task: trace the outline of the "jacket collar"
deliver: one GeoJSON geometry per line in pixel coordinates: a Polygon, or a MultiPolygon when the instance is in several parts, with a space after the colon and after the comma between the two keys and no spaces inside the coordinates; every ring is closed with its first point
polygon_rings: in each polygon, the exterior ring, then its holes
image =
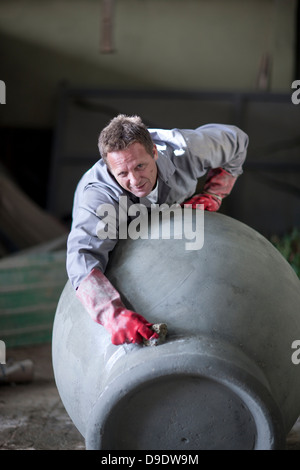
{"type": "Polygon", "coordinates": [[[164,202],[166,200],[171,188],[168,184],[169,178],[173,175],[175,171],[175,167],[172,161],[165,156],[162,152],[158,151],[158,157],[157,161],[158,173],[159,184],[158,189],[158,201],[164,202]]]}

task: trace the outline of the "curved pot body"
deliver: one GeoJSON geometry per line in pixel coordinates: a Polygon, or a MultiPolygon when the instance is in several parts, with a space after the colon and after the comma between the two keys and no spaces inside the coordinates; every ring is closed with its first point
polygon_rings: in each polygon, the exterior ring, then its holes
{"type": "MultiPolygon", "coordinates": [[[[152,323],[166,323],[168,327],[167,341],[155,347],[132,345],[113,346],[104,328],[92,321],[76,297],[71,285],[67,283],[58,304],[53,331],[53,364],[57,386],[64,405],[74,423],[85,439],[87,449],[199,450],[204,449],[275,449],[284,447],[286,436],[300,414],[300,369],[292,361],[292,343],[300,337],[300,282],[293,270],[281,255],[265,238],[244,224],[222,214],[204,212],[204,242],[200,250],[187,249],[186,239],[178,234],[179,226],[173,222],[171,239],[127,239],[119,241],[111,256],[106,275],[121,293],[125,304],[144,316],[152,323]]],[[[196,224],[196,230],[202,231],[203,227],[196,224]]]]}

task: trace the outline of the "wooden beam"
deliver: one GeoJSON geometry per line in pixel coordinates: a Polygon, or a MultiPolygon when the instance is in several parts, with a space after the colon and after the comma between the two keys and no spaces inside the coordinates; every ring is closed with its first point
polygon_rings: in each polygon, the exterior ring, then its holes
{"type": "Polygon", "coordinates": [[[101,21],[101,43],[100,47],[102,53],[114,53],[113,34],[113,18],[114,4],[114,0],[102,0],[101,21]]]}

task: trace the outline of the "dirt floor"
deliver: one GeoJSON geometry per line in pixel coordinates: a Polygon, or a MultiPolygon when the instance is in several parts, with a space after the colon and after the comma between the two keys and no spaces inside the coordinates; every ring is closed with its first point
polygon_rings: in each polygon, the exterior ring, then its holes
{"type": "MultiPolygon", "coordinates": [[[[85,450],[84,439],[73,424],[66,412],[60,398],[55,384],[51,358],[51,344],[10,349],[6,351],[6,362],[12,359],[16,361],[31,359],[34,365],[34,379],[28,384],[1,384],[0,389],[0,450],[85,450]]],[[[300,450],[300,418],[287,437],[286,450],[300,450]]]]}
{"type": "Polygon", "coordinates": [[[61,401],[55,384],[51,358],[51,344],[46,344],[39,346],[34,346],[10,349],[6,351],[6,363],[11,359],[18,361],[32,359],[34,366],[34,379],[28,384],[1,384],[0,389],[0,413],[1,417],[0,430],[0,450],[84,450],[85,446],[83,438],[76,428],[67,414],[61,401]]]}

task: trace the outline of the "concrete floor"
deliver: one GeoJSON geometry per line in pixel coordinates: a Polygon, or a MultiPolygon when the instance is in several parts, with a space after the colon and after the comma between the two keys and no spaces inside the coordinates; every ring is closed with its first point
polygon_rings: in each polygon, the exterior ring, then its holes
{"type": "Polygon", "coordinates": [[[85,450],[84,440],[68,416],[61,401],[55,384],[51,358],[51,344],[10,349],[6,351],[6,363],[10,359],[18,361],[30,358],[34,364],[34,378],[29,384],[1,384],[0,389],[0,450],[85,450]]]}
{"type": "MultiPolygon", "coordinates": [[[[0,450],[85,450],[84,440],[73,424],[66,412],[60,398],[55,384],[51,360],[51,344],[10,349],[6,351],[6,361],[13,359],[17,361],[31,359],[34,364],[34,379],[28,384],[1,384],[0,389],[0,413],[1,417],[0,428],[0,450]]],[[[286,450],[300,450],[300,418],[287,437],[286,450]]]]}

